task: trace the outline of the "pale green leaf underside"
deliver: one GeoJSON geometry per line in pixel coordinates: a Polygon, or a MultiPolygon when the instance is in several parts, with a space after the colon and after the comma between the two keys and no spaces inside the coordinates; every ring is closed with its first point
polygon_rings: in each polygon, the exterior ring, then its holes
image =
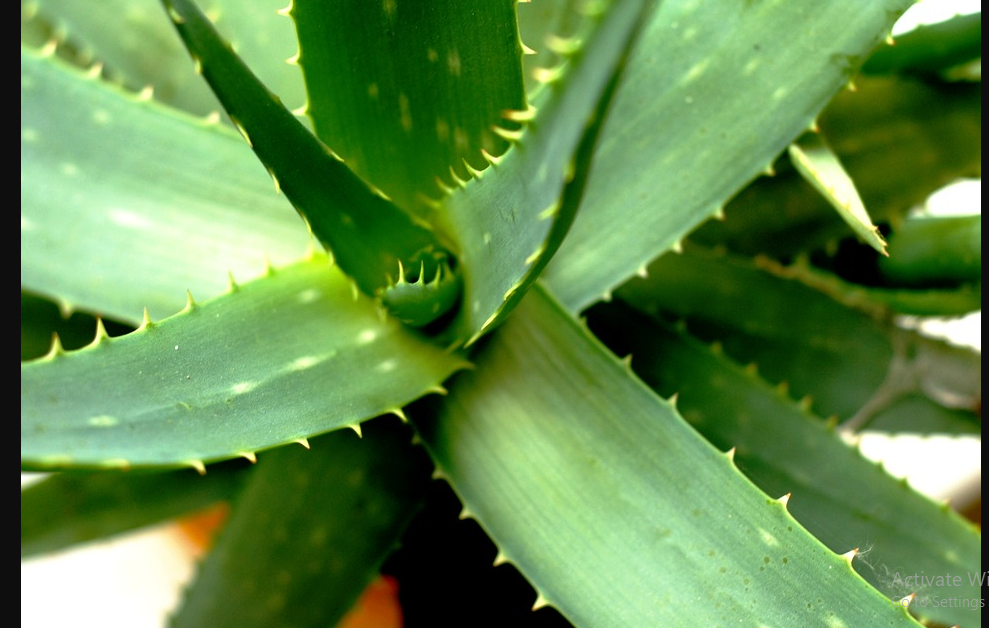
{"type": "Polygon", "coordinates": [[[21,364],[21,454],[22,468],[192,466],[242,455],[303,439],[392,411],[437,388],[453,372],[466,364],[457,355],[445,353],[387,317],[367,298],[354,299],[350,282],[321,255],[278,271],[139,331],[74,352],[21,364]]]}
{"type": "Polygon", "coordinates": [[[425,217],[432,211],[424,201],[442,196],[442,186],[453,186],[454,180],[469,177],[464,161],[477,170],[488,166],[480,150],[499,156],[509,145],[492,131],[492,126],[509,124],[501,117],[504,111],[525,109],[521,64],[522,49],[518,37],[514,0],[487,0],[481,3],[452,0],[370,2],[366,0],[319,2],[300,0],[293,3],[291,15],[296,20],[300,46],[299,63],[305,74],[309,101],[306,110],[319,137],[348,163],[351,169],[383,191],[401,207],[425,217]]]}
{"type": "Polygon", "coordinates": [[[843,84],[847,83],[863,58],[883,39],[900,13],[912,4],[912,0],[837,0],[815,3],[811,10],[803,3],[776,0],[761,2],[666,0],[654,16],[631,59],[604,130],[581,210],[566,241],[544,275],[548,283],[570,310],[577,310],[600,298],[723,206],[741,187],[767,168],[787,145],[809,127],[820,110],[843,84]]]}
{"type": "Polygon", "coordinates": [[[183,307],[187,288],[202,299],[225,291],[230,272],[241,282],[264,273],[267,260],[278,266],[304,257],[311,243],[304,224],[284,197],[280,197],[257,159],[236,134],[116,90],[57,61],[21,49],[21,288],[54,297],[62,303],[137,324],[146,306],[154,318],[171,315],[183,307]]]}
{"type": "Polygon", "coordinates": [[[855,186],[854,182],[845,170],[837,156],[820,135],[815,133],[807,133],[788,146],[788,153],[795,168],[836,210],[843,220],[868,244],[879,253],[886,254],[886,244],[878,229],[873,223],[855,186]]]}
{"type": "Polygon", "coordinates": [[[498,545],[502,556],[519,567],[546,602],[556,607],[575,625],[583,627],[729,626],[876,627],[919,625],[853,572],[846,562],[804,531],[779,502],[760,492],[721,454],[688,426],[672,406],[655,395],[536,287],[479,355],[477,372],[458,377],[437,421],[417,421],[428,448],[471,514],[498,545]]]}
{"type": "Polygon", "coordinates": [[[396,420],[369,424],[363,439],[348,431],[329,434],[313,441],[311,451],[295,448],[281,448],[261,458],[231,510],[232,514],[169,623],[172,628],[272,628],[276,627],[323,628],[336,625],[379,571],[382,562],[393,549],[410,519],[421,507],[432,469],[424,450],[410,444],[411,430],[396,420]]]}
{"type": "Polygon", "coordinates": [[[660,394],[677,394],[678,408],[689,422],[718,448],[735,448],[738,468],[769,494],[793,493],[788,506],[793,516],[836,553],[859,547],[865,554],[854,563],[862,576],[891,599],[918,593],[915,610],[922,618],[974,627],[981,625],[981,608],[959,605],[939,607],[935,602],[940,599],[978,600],[981,588],[971,583],[968,575],[981,573],[981,535],[977,529],[947,507],[936,504],[885,472],[842,440],[837,431],[750,371],[728,359],[721,350],[713,350],[664,324],[649,323],[622,307],[609,313],[606,308],[588,320],[612,331],[609,345],[622,354],[634,347],[634,370],[660,394]],[[918,573],[960,575],[961,582],[912,588],[904,582],[905,575],[918,573]],[[898,584],[892,576],[902,574],[898,584]]]}

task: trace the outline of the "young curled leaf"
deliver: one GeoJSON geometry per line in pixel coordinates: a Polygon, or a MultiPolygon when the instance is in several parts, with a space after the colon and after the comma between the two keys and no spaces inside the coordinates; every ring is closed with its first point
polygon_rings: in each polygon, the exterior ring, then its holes
{"type": "Polygon", "coordinates": [[[461,281],[456,269],[456,261],[445,252],[432,250],[420,252],[409,269],[405,268],[399,259],[398,266],[398,277],[396,281],[390,277],[387,285],[378,290],[377,294],[381,302],[390,313],[403,322],[414,327],[424,327],[434,322],[453,309],[459,301],[462,290],[461,281]]]}

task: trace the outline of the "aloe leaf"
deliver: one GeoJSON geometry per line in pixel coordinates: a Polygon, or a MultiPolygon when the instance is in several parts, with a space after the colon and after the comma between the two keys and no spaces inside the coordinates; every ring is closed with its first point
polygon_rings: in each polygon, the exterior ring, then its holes
{"type": "Polygon", "coordinates": [[[306,110],[320,139],[333,148],[354,172],[380,189],[398,205],[425,218],[432,212],[427,200],[443,196],[443,189],[469,177],[469,168],[482,169],[488,165],[481,151],[496,156],[507,150],[508,142],[493,132],[492,125],[509,126],[502,116],[506,110],[525,110],[521,63],[522,46],[519,40],[515,7],[517,0],[491,0],[479,3],[439,0],[428,2],[368,2],[361,0],[318,2],[302,0],[292,3],[291,14],[297,24],[300,52],[298,61],[304,72],[309,98],[306,110]]]}
{"type": "Polygon", "coordinates": [[[981,214],[957,216],[919,216],[907,219],[897,224],[890,236],[890,256],[888,260],[879,260],[879,269],[884,279],[891,285],[922,287],[952,286],[968,283],[981,282],[981,214]]]}
{"type": "Polygon", "coordinates": [[[886,243],[878,229],[872,222],[854,183],[835,154],[819,134],[806,133],[788,147],[788,154],[797,171],[836,209],[841,217],[863,241],[881,254],[886,255],[886,243]]]}
{"type": "MultiPolygon", "coordinates": [[[[860,76],[855,79],[855,91],[841,90],[819,116],[820,132],[851,176],[874,222],[897,223],[910,209],[923,204],[932,193],[960,178],[981,176],[981,86],[963,83],[949,84],[899,77],[860,76]]],[[[722,244],[737,252],[787,257],[818,248],[833,248],[836,241],[851,235],[847,224],[836,216],[831,206],[810,188],[785,157],[774,163],[775,177],[758,179],[741,191],[725,208],[725,220],[711,221],[698,228],[689,238],[709,246],[722,244]]]]}
{"type": "MultiPolygon", "coordinates": [[[[51,348],[54,334],[58,335],[64,349],[78,349],[90,343],[93,339],[97,329],[97,321],[95,317],[76,311],[66,317],[55,302],[21,290],[20,301],[21,361],[31,360],[44,356],[51,348]]],[[[133,327],[108,321],[103,321],[105,327],[110,335],[119,335],[132,331],[133,327]]]]}
{"type": "MultiPolygon", "coordinates": [[[[788,386],[791,394],[798,398],[807,397],[818,414],[848,420],[854,416],[881,390],[885,401],[872,411],[887,415],[886,426],[902,431],[903,418],[885,407],[913,393],[927,399],[926,410],[915,409],[912,424],[955,425],[957,430],[972,431],[973,411],[981,398],[980,356],[976,352],[950,349],[942,342],[927,339],[893,326],[890,313],[880,306],[865,314],[780,269],[780,265],[765,259],[755,261],[687,245],[681,255],[667,254],[649,266],[647,277],[633,279],[615,292],[616,296],[650,314],[686,320],[692,333],[707,341],[721,343],[727,355],[743,363],[752,363],[767,381],[788,386]]],[[[853,301],[859,306],[869,302],[860,296],[853,301]]]]}
{"type": "Polygon", "coordinates": [[[447,232],[455,238],[462,266],[465,299],[453,324],[457,337],[469,344],[500,322],[523,295],[558,248],[576,212],[597,134],[629,49],[634,44],[639,27],[654,8],[654,2],[620,1],[604,6],[589,6],[582,32],[568,40],[557,41],[557,48],[566,49],[565,61],[555,68],[543,68],[539,75],[547,85],[533,100],[533,108],[517,115],[528,121],[524,131],[514,136],[516,142],[512,149],[487,169],[451,192],[437,209],[447,232]]]}
{"type": "Polygon", "coordinates": [[[855,562],[859,573],[890,599],[902,599],[914,592],[917,596],[910,607],[921,619],[972,627],[981,626],[981,583],[981,537],[979,531],[955,512],[916,493],[904,482],[896,480],[841,439],[838,432],[749,370],[727,358],[722,351],[708,347],[656,319],[649,319],[624,305],[615,304],[590,311],[589,324],[617,355],[631,355],[634,371],[660,395],[677,395],[677,409],[702,435],[720,449],[734,448],[736,466],[768,494],[792,493],[787,510],[816,537],[837,553],[857,546],[863,553],[855,562]],[[909,577],[919,574],[949,575],[950,581],[911,587],[909,577]],[[941,606],[941,600],[957,601],[941,606]]]}
{"type": "Polygon", "coordinates": [[[66,354],[56,349],[44,359],[21,364],[21,462],[24,469],[77,468],[192,467],[202,470],[205,463],[238,456],[253,458],[256,451],[307,438],[389,412],[400,412],[400,407],[429,392],[441,391],[440,383],[466,363],[457,355],[441,351],[396,321],[383,317],[376,305],[366,298],[354,299],[348,279],[330,268],[325,256],[317,256],[232,289],[228,293],[199,305],[190,300],[185,311],[114,340],[100,333],[88,348],[66,354]]]}
{"type": "Polygon", "coordinates": [[[958,316],[981,310],[981,280],[944,287],[933,286],[925,287],[874,286],[846,280],[831,271],[819,269],[802,258],[789,266],[785,266],[766,261],[764,265],[774,272],[794,278],[850,306],[865,310],[894,312],[900,314],[920,316],[958,316]]]}
{"type": "MultiPolygon", "coordinates": [[[[64,0],[31,0],[28,19],[50,22],[61,45],[80,51],[84,58],[103,65],[105,73],[137,92],[151,86],[155,99],[197,115],[205,115],[222,110],[221,106],[207,86],[189,67],[187,54],[175,31],[162,16],[161,4],[156,0],[108,0],[91,6],[64,0]]],[[[301,104],[304,98],[304,86],[298,68],[285,62],[298,48],[292,23],[276,13],[283,5],[277,0],[264,0],[268,10],[258,2],[250,2],[250,8],[241,0],[208,0],[205,4],[207,12],[214,16],[221,31],[232,37],[239,54],[246,59],[267,84],[287,102],[301,104]]]]}
{"type": "Polygon", "coordinates": [[[63,549],[82,543],[105,538],[169,520],[232,498],[242,486],[246,477],[245,461],[213,465],[207,475],[201,476],[190,470],[150,473],[97,472],[81,474],[54,474],[20,491],[21,559],[63,549]]]}
{"type": "Polygon", "coordinates": [[[862,70],[868,74],[915,73],[930,76],[944,73],[955,67],[981,58],[981,11],[975,13],[960,15],[937,23],[920,25],[909,32],[896,36],[892,43],[880,46],[864,64],[862,70]]]}
{"type": "Polygon", "coordinates": [[[112,87],[52,57],[45,57],[21,48],[21,287],[56,299],[66,310],[76,307],[139,325],[145,308],[156,318],[173,314],[183,307],[187,288],[203,299],[226,291],[230,273],[243,281],[263,274],[268,261],[279,266],[303,258],[311,242],[296,212],[274,189],[260,165],[234,133],[112,87]]]}
{"type": "Polygon", "coordinates": [[[430,480],[431,465],[424,451],[410,444],[411,430],[396,422],[371,421],[362,440],[350,432],[333,433],[312,441],[312,451],[295,448],[281,448],[261,457],[245,488],[234,503],[229,518],[169,625],[175,628],[208,626],[241,628],[283,626],[322,628],[335,625],[375,576],[413,515],[420,509],[430,480]]]}
{"type": "Polygon", "coordinates": [[[734,467],[729,456],[717,450],[688,426],[670,403],[659,398],[537,286],[478,355],[478,371],[457,378],[435,421],[411,416],[438,467],[465,504],[464,516],[474,516],[499,548],[499,560],[513,562],[538,591],[537,606],[552,605],[576,626],[648,627],[689,625],[914,626],[919,625],[856,574],[847,560],[827,549],[786,512],[784,504],[760,492],[734,467]]]}
{"type": "Polygon", "coordinates": [[[813,11],[789,2],[738,3],[731,0],[698,3],[688,0],[670,0],[656,12],[642,34],[641,43],[631,57],[612,110],[605,124],[581,210],[555,261],[545,271],[546,282],[572,312],[580,309],[619,285],[664,249],[669,249],[700,223],[715,215],[740,188],[769,167],[790,142],[811,126],[816,116],[889,30],[898,15],[913,3],[908,0],[864,2],[849,0],[815,3],[813,11]]]}
{"type": "MultiPolygon", "coordinates": [[[[366,295],[374,295],[389,284],[403,278],[400,265],[403,261],[407,267],[417,266],[422,257],[441,253],[444,247],[430,228],[416,221],[378,191],[360,179],[336,155],[305,128],[259,80],[219,35],[195,5],[187,0],[163,0],[170,16],[194,59],[231,118],[282,191],[305,219],[313,233],[333,255],[336,262],[366,295]]],[[[425,271],[432,277],[435,266],[428,266],[425,271]]]]}
{"type": "Polygon", "coordinates": [[[582,20],[581,6],[586,4],[588,0],[545,0],[538,2],[519,2],[517,6],[519,31],[525,52],[522,61],[526,92],[531,95],[539,91],[544,84],[534,78],[538,68],[554,67],[564,60],[566,50],[554,50],[553,42],[561,39],[565,40],[578,34],[582,20]]]}

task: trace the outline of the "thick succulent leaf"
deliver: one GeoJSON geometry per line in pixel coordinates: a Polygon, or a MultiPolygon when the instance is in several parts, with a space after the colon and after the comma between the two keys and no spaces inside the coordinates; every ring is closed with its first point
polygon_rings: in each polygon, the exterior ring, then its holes
{"type": "Polygon", "coordinates": [[[561,39],[571,38],[579,32],[582,20],[581,6],[587,4],[587,0],[542,0],[538,2],[520,2],[517,7],[519,30],[525,53],[522,59],[526,91],[531,95],[542,89],[543,83],[535,79],[539,68],[547,68],[556,66],[564,59],[566,51],[553,46],[552,43],[561,39]]]}
{"type": "Polygon", "coordinates": [[[424,499],[432,467],[424,451],[410,444],[411,430],[395,421],[368,423],[363,439],[348,431],[330,434],[313,440],[311,451],[295,448],[280,448],[261,457],[247,485],[232,507],[230,517],[169,624],[175,628],[209,626],[213,628],[269,628],[275,626],[322,628],[335,625],[374,577],[424,499]]]}
{"type": "Polygon", "coordinates": [[[22,48],[21,65],[21,288],[57,299],[66,308],[78,307],[138,325],[146,307],[154,318],[170,315],[183,308],[187,288],[204,299],[226,290],[230,272],[242,281],[263,274],[267,261],[279,265],[303,258],[311,242],[302,222],[283,197],[278,196],[264,170],[234,133],[111,87],[52,57],[45,58],[22,48]]]}
{"type": "Polygon", "coordinates": [[[325,256],[318,256],[238,287],[199,306],[191,302],[183,312],[115,340],[99,334],[91,346],[70,354],[54,351],[44,359],[21,364],[21,463],[27,469],[65,468],[194,467],[201,470],[205,463],[238,456],[253,457],[255,451],[297,441],[389,412],[427,393],[439,390],[440,383],[466,363],[455,354],[445,353],[380,312],[376,305],[366,298],[355,299],[346,276],[331,268],[325,256]]]}
{"type": "MultiPolygon", "coordinates": [[[[20,295],[21,362],[44,356],[51,348],[54,334],[58,335],[64,349],[78,349],[88,344],[93,340],[98,324],[96,317],[78,312],[74,312],[66,318],[57,304],[50,300],[22,291],[20,295]]],[[[104,327],[110,335],[114,336],[133,331],[134,327],[103,320],[104,327]]]]}
{"type": "Polygon", "coordinates": [[[400,262],[407,266],[417,265],[420,253],[444,250],[433,232],[400,209],[378,191],[366,184],[288,111],[277,97],[266,88],[221,37],[195,5],[187,0],[164,0],[170,16],[198,66],[230,116],[279,187],[305,219],[313,233],[332,253],[338,265],[369,296],[399,278],[400,262]]]}
{"type": "Polygon", "coordinates": [[[669,0],[655,13],[630,61],[604,130],[580,213],[554,262],[545,271],[546,282],[571,310],[577,310],[600,298],[721,208],[740,188],[766,169],[788,144],[812,125],[814,118],[889,31],[896,17],[912,4],[912,0],[838,0],[816,3],[810,12],[804,4],[783,1],[740,3],[730,0],[699,3],[689,0],[669,0]]]}
{"type": "Polygon", "coordinates": [[[677,409],[702,435],[719,448],[734,448],[736,466],[768,494],[793,493],[787,509],[815,536],[838,553],[857,546],[865,554],[855,562],[860,574],[891,599],[902,599],[914,592],[917,596],[910,608],[922,619],[973,627],[981,626],[981,608],[976,604],[981,596],[981,536],[977,528],[946,506],[938,505],[892,477],[845,442],[835,430],[778,389],[759,378],[754,371],[731,361],[718,348],[713,349],[657,320],[650,320],[621,303],[590,310],[588,324],[619,355],[632,354],[633,370],[661,395],[677,395],[677,409]],[[947,583],[910,587],[904,578],[922,573],[952,576],[947,583]],[[961,603],[940,606],[940,600],[965,600],[961,603]]]}
{"type": "Polygon", "coordinates": [[[172,519],[232,498],[242,486],[247,476],[246,461],[234,461],[212,466],[208,474],[202,476],[190,470],[149,473],[109,471],[79,474],[71,473],[54,474],[21,490],[20,512],[21,526],[21,559],[63,549],[85,542],[102,539],[172,519]]]}
{"type": "Polygon", "coordinates": [[[442,189],[469,177],[469,168],[482,169],[488,165],[481,151],[497,156],[504,152],[509,144],[491,130],[493,125],[505,126],[504,111],[525,109],[521,62],[522,48],[516,22],[515,0],[488,0],[480,3],[455,0],[369,2],[362,0],[323,2],[300,0],[292,3],[291,15],[296,20],[300,49],[298,62],[304,71],[309,99],[306,110],[319,137],[339,154],[353,171],[383,191],[400,206],[425,217],[431,210],[426,200],[443,196],[442,189]]]}
{"type": "MultiPolygon", "coordinates": [[[[631,280],[614,294],[643,311],[686,320],[692,332],[709,342],[721,342],[727,355],[743,363],[754,363],[766,380],[787,386],[796,398],[809,397],[817,414],[847,420],[860,414],[869,402],[869,419],[882,422],[884,429],[900,430],[952,426],[952,431],[972,431],[975,409],[981,400],[981,357],[977,352],[953,348],[895,327],[888,312],[881,305],[869,313],[862,312],[805,283],[775,263],[725,255],[688,245],[680,255],[667,254],[649,266],[648,277],[631,280]],[[927,400],[908,417],[895,410],[895,403],[913,394],[927,400]]],[[[849,300],[861,306],[869,300],[854,296],[849,300]]]]}
{"type": "MultiPolygon", "coordinates": [[[[852,178],[874,222],[897,222],[911,209],[924,203],[934,191],[960,178],[981,176],[981,86],[965,83],[947,84],[902,77],[856,77],[854,91],[841,90],[819,117],[820,132],[852,178]]],[[[834,241],[852,235],[845,222],[837,218],[831,206],[813,191],[784,157],[775,163],[776,176],[757,180],[740,192],[725,208],[725,220],[707,222],[691,235],[691,239],[709,245],[722,244],[740,253],[790,256],[815,248],[833,245],[834,241]]]]}
{"type": "Polygon", "coordinates": [[[886,254],[886,244],[879,230],[872,222],[853,181],[833,151],[819,134],[806,133],[788,147],[788,154],[795,168],[837,211],[841,217],[863,241],[880,253],[886,254]]]}
{"type": "MultiPolygon", "coordinates": [[[[915,316],[958,316],[981,310],[981,280],[947,286],[924,286],[916,287],[888,285],[873,286],[843,279],[831,271],[821,269],[807,262],[806,258],[799,258],[795,263],[785,266],[765,260],[764,266],[776,273],[794,278],[827,294],[836,300],[863,310],[886,311],[915,316]]],[[[961,262],[966,268],[962,272],[971,273],[971,259],[961,262]]],[[[937,273],[938,269],[932,268],[930,273],[921,272],[929,277],[937,273]]],[[[968,254],[972,252],[971,242],[967,242],[968,254]]],[[[940,245],[930,243],[931,248],[940,248],[940,245]]],[[[967,234],[960,237],[968,238],[967,234]]]]}
{"type": "Polygon", "coordinates": [[[890,237],[890,258],[879,260],[879,269],[884,279],[891,285],[921,287],[956,286],[960,284],[981,282],[981,214],[954,216],[919,216],[907,219],[898,224],[890,237]]]}
{"type": "MultiPolygon", "coordinates": [[[[29,19],[48,23],[62,43],[74,50],[81,50],[84,58],[104,65],[104,72],[135,91],[151,86],[156,99],[197,115],[205,115],[221,110],[221,106],[206,84],[190,69],[187,52],[163,13],[159,0],[107,0],[92,4],[61,0],[31,0],[29,19]]],[[[304,85],[298,68],[285,62],[298,48],[292,23],[276,13],[285,5],[279,1],[207,0],[203,7],[213,18],[221,32],[232,38],[239,54],[248,61],[264,82],[287,102],[300,105],[304,98],[304,85]]]]}
{"type": "Polygon", "coordinates": [[[639,28],[656,7],[654,1],[621,0],[605,5],[588,7],[581,33],[556,44],[559,49],[567,49],[566,60],[554,69],[543,68],[539,76],[547,85],[533,100],[534,107],[518,116],[529,120],[512,149],[490,167],[451,192],[438,207],[439,217],[458,247],[464,284],[464,300],[454,324],[456,338],[471,343],[501,321],[511,310],[559,247],[577,209],[597,135],[629,49],[634,45],[639,28]]]}
{"type": "Polygon", "coordinates": [[[863,72],[870,74],[884,74],[897,72],[936,75],[946,72],[957,66],[981,59],[981,12],[956,16],[938,23],[921,25],[906,33],[896,36],[892,45],[883,45],[874,52],[862,67],[863,72]]]}
{"type": "Polygon", "coordinates": [[[514,563],[540,593],[538,604],[552,604],[575,625],[584,628],[604,626],[643,627],[692,625],[913,626],[919,625],[856,574],[848,562],[812,537],[786,511],[784,504],[761,493],[733,466],[730,457],[711,446],[684,422],[672,405],[654,394],[543,291],[536,287],[479,353],[478,371],[457,377],[436,421],[413,419],[439,468],[463,500],[466,515],[474,516],[500,549],[500,558],[514,563]]]}

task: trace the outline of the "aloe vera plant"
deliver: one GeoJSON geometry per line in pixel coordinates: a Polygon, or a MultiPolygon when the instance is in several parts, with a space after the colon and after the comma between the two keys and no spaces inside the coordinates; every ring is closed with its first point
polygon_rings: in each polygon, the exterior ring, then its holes
{"type": "Polygon", "coordinates": [[[980,433],[980,355],[897,326],[897,315],[957,315],[981,309],[981,216],[933,219],[907,213],[935,190],[958,177],[980,176],[981,86],[965,64],[980,59],[980,16],[966,16],[886,41],[910,0],[832,0],[817,3],[666,0],[517,1],[297,0],[284,11],[265,2],[116,0],[95,5],[41,0],[22,4],[21,108],[21,470],[53,473],[21,493],[23,558],[163,521],[225,500],[230,518],[171,618],[173,626],[333,626],[404,540],[437,480],[447,483],[497,548],[495,564],[512,563],[534,590],[534,608],[551,607],[574,626],[981,626],[981,532],[945,505],[936,504],[864,458],[847,438],[866,425],[926,432],[980,433]],[[91,336],[73,342],[77,319],[91,336]]]}

